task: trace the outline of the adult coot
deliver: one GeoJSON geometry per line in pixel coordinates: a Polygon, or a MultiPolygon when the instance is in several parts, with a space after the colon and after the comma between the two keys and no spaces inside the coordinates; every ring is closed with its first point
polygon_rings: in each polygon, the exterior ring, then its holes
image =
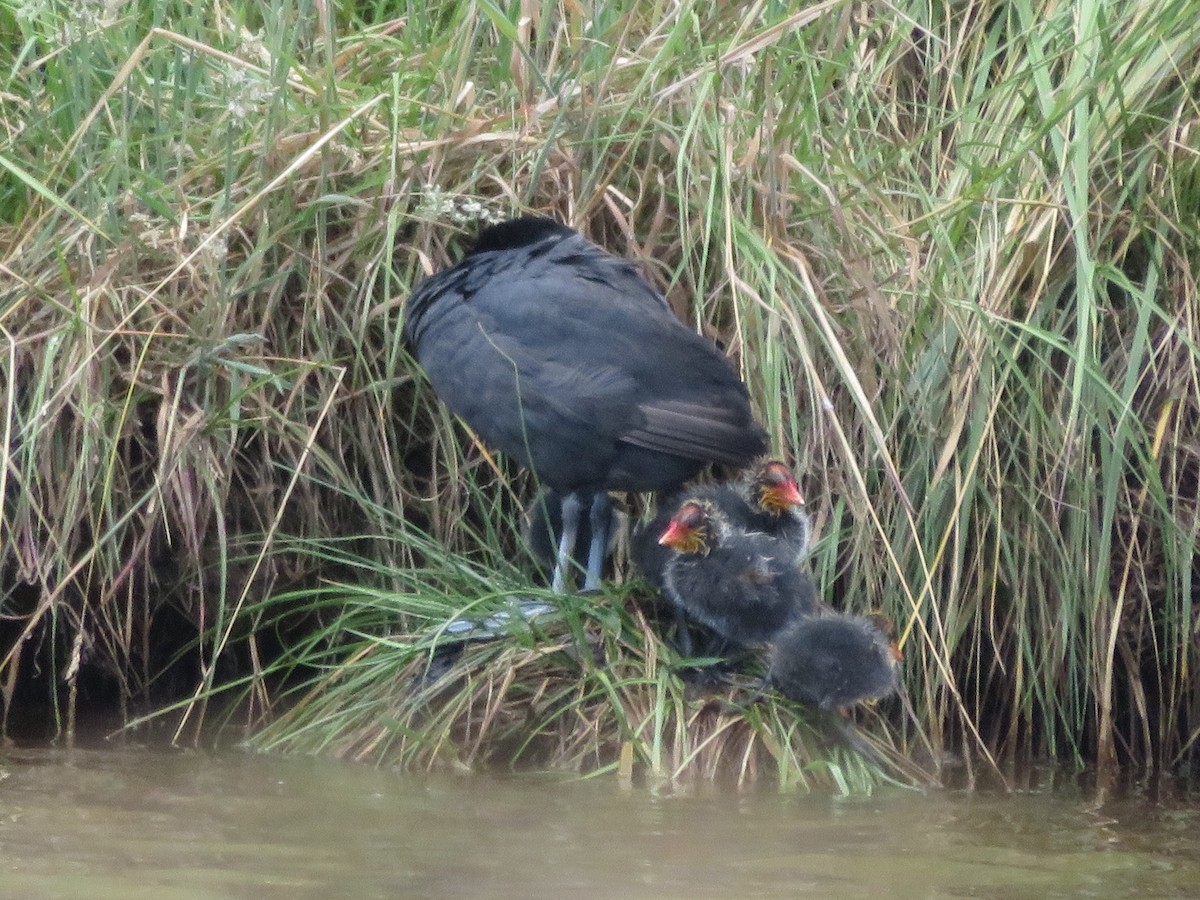
{"type": "MultiPolygon", "coordinates": [[[[767,642],[817,609],[816,591],[811,579],[788,559],[779,554],[779,542],[765,534],[736,530],[722,509],[711,500],[687,498],[679,505],[658,541],[673,550],[662,571],[662,590],[672,605],[684,618],[700,622],[731,644],[745,646],[767,642]]],[[[685,628],[680,632],[687,652],[691,652],[685,628]]]]}
{"type": "Polygon", "coordinates": [[[658,491],[675,489],[710,462],[742,467],[765,450],[765,434],[753,417],[745,386],[713,344],[681,323],[658,292],[641,277],[629,261],[608,254],[571,229],[546,218],[526,217],[486,228],[462,262],[419,283],[409,299],[403,336],[440,398],[486,442],[532,469],[544,484],[564,494],[563,526],[552,585],[561,592],[583,511],[588,509],[592,531],[584,589],[597,587],[611,519],[607,490],[658,491]]]}
{"type": "Polygon", "coordinates": [[[901,654],[891,634],[891,623],[884,617],[855,616],[831,614],[802,619],[777,637],[770,649],[767,681],[786,696],[827,710],[840,709],[861,701],[875,699],[891,694],[898,687],[898,664],[901,654]]]}

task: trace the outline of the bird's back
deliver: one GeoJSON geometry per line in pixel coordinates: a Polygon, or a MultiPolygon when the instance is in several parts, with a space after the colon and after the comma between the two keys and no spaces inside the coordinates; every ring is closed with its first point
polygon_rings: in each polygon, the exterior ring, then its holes
{"type": "Polygon", "coordinates": [[[787,509],[778,514],[769,513],[753,505],[739,495],[740,505],[740,515],[730,516],[734,522],[748,531],[757,531],[766,534],[780,542],[786,548],[794,563],[799,564],[807,557],[811,538],[811,522],[803,508],[799,507],[787,509]]]}
{"type": "Polygon", "coordinates": [[[778,555],[779,544],[765,535],[739,533],[722,542],[707,554],[674,554],[664,568],[664,589],[669,599],[687,614],[732,642],[744,645],[767,642],[815,610],[815,588],[807,576],[778,555]]]}
{"type": "Polygon", "coordinates": [[[606,253],[570,229],[542,219],[523,219],[484,231],[476,250],[457,265],[420,283],[410,298],[403,336],[441,398],[489,444],[518,459],[558,490],[600,489],[657,490],[672,487],[692,476],[708,461],[742,466],[764,450],[765,436],[753,419],[746,391],[733,369],[710,342],[678,322],[663,298],[624,260],[606,253]]]}
{"type": "Polygon", "coordinates": [[[894,653],[887,636],[866,618],[857,616],[829,615],[803,619],[782,635],[772,649],[769,679],[785,694],[795,699],[828,709],[846,706],[862,700],[885,696],[895,689],[897,678],[894,653]]]}

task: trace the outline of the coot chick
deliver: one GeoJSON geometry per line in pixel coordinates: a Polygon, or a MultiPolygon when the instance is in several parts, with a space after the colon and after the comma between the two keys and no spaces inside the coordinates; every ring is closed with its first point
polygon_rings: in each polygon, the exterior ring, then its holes
{"type": "Polygon", "coordinates": [[[811,521],[804,508],[805,502],[800,492],[798,481],[790,468],[780,460],[766,459],[753,467],[746,478],[738,487],[737,496],[741,501],[741,506],[728,506],[733,524],[742,530],[762,532],[780,541],[792,555],[793,562],[799,564],[807,557],[811,539],[811,521]]]}
{"type": "Polygon", "coordinates": [[[724,512],[713,500],[688,498],[679,505],[658,541],[673,550],[662,571],[662,588],[673,607],[687,618],[702,624],[733,645],[745,646],[769,642],[781,632],[816,611],[816,590],[810,578],[779,553],[779,542],[763,534],[735,529],[724,512]]]}
{"type": "MultiPolygon", "coordinates": [[[[795,476],[783,461],[766,459],[757,463],[740,482],[690,488],[687,492],[688,498],[709,501],[721,510],[735,530],[761,533],[780,542],[771,555],[799,564],[807,555],[812,527],[795,476]]],[[[663,584],[663,570],[671,554],[670,548],[658,541],[683,498],[678,496],[661,505],[655,517],[634,532],[631,549],[633,561],[649,582],[661,589],[663,584]]]]}
{"type": "Polygon", "coordinates": [[[901,654],[890,632],[890,622],[883,617],[854,616],[841,614],[828,614],[803,619],[793,624],[773,641],[770,649],[767,682],[788,697],[825,710],[841,709],[861,701],[876,699],[889,695],[898,688],[898,664],[901,654]]]}
{"type": "Polygon", "coordinates": [[[485,229],[468,255],[456,265],[419,283],[408,300],[403,337],[440,398],[486,442],[533,470],[542,483],[564,494],[562,529],[552,587],[561,592],[583,513],[588,509],[592,532],[584,589],[598,587],[609,528],[608,490],[672,491],[711,462],[742,468],[765,450],[765,433],[753,418],[747,391],[730,364],[711,342],[678,321],[663,296],[641,277],[630,261],[610,255],[571,229],[546,218],[528,216],[485,229]]]}

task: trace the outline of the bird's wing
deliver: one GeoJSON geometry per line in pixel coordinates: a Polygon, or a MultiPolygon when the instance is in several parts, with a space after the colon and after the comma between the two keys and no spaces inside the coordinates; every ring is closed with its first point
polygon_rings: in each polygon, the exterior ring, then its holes
{"type": "MultiPolygon", "coordinates": [[[[514,381],[524,406],[559,418],[563,427],[592,427],[594,436],[691,459],[741,465],[765,449],[765,437],[750,415],[748,396],[735,371],[711,343],[678,321],[663,298],[626,261],[606,254],[582,238],[541,242],[528,247],[482,254],[422,283],[412,294],[405,326],[405,340],[424,357],[423,336],[437,334],[428,350],[478,362],[480,378],[491,376],[514,381]]],[[[455,377],[466,388],[467,372],[455,377]]]]}
{"type": "Polygon", "coordinates": [[[525,405],[546,410],[562,420],[562,426],[574,425],[611,433],[618,432],[623,417],[620,411],[630,405],[635,386],[619,368],[592,360],[584,360],[571,364],[544,355],[539,347],[507,337],[497,337],[491,343],[516,372],[517,388],[525,405]]]}
{"type": "Polygon", "coordinates": [[[686,399],[662,398],[643,403],[638,400],[655,389],[604,355],[581,350],[578,359],[547,358],[543,348],[508,338],[495,338],[492,343],[518,371],[518,381],[530,387],[522,394],[527,404],[543,406],[568,425],[587,427],[625,443],[686,458],[708,460],[738,466],[764,451],[762,432],[753,422],[748,422],[744,412],[725,403],[686,399]]]}
{"type": "MultiPolygon", "coordinates": [[[[552,322],[525,323],[522,334],[540,334],[541,341],[529,351],[578,374],[575,390],[586,395],[590,405],[588,415],[604,421],[620,421],[618,439],[632,445],[687,458],[709,460],[739,467],[766,450],[765,435],[750,418],[748,394],[734,369],[709,340],[680,323],[663,299],[625,262],[605,256],[599,268],[578,264],[574,277],[565,277],[558,269],[530,279],[537,296],[550,296],[557,313],[552,322]],[[608,390],[617,384],[625,390],[608,390]]],[[[568,371],[559,375],[564,384],[574,381],[568,371]]]]}
{"type": "Polygon", "coordinates": [[[760,429],[723,405],[697,403],[684,400],[668,400],[639,405],[640,420],[625,431],[621,439],[634,445],[692,458],[700,458],[735,466],[742,465],[765,450],[765,439],[760,429]]]}

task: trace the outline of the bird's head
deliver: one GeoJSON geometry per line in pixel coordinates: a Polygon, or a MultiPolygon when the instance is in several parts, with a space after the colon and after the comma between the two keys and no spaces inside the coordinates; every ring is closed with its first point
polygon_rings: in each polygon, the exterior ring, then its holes
{"type": "Polygon", "coordinates": [[[899,662],[903,660],[903,654],[899,644],[894,620],[886,614],[880,611],[874,611],[867,614],[866,618],[885,636],[894,661],[899,662]]]}
{"type": "Polygon", "coordinates": [[[658,540],[659,544],[673,549],[682,554],[708,554],[712,548],[714,539],[719,539],[721,527],[720,514],[711,503],[701,500],[688,500],[680,505],[658,540]]]}
{"type": "Polygon", "coordinates": [[[798,483],[792,471],[783,463],[777,460],[769,460],[762,464],[757,470],[752,483],[753,499],[759,508],[772,515],[779,516],[792,508],[803,506],[805,502],[800,492],[798,483]]]}

